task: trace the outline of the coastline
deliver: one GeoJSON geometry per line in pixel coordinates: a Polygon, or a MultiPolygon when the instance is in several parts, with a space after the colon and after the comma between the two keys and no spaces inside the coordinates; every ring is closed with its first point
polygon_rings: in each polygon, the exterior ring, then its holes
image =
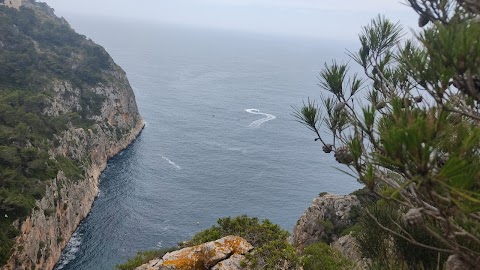
{"type": "MultiPolygon", "coordinates": [[[[101,174],[105,169],[109,160],[134,143],[145,127],[145,122],[139,117],[138,123],[129,133],[120,140],[104,146],[104,155],[99,157],[97,149],[89,151],[93,162],[87,173],[87,177],[81,181],[77,182],[69,181],[61,171],[47,188],[46,196],[40,200],[30,216],[20,225],[20,234],[17,238],[13,253],[6,265],[0,269],[5,270],[30,269],[52,270],[58,263],[62,253],[79,225],[88,215],[99,191],[98,187],[101,174]],[[55,209],[55,213],[48,215],[49,209],[55,209]]],[[[108,138],[99,136],[92,136],[93,140],[101,141],[108,138]]],[[[82,131],[93,135],[92,130],[82,131]]]]}

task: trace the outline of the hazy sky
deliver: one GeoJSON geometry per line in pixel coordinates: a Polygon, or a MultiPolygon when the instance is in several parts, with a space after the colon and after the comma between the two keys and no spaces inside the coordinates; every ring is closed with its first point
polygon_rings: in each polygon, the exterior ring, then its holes
{"type": "Polygon", "coordinates": [[[389,18],[396,21],[400,20],[404,25],[415,26],[417,17],[411,9],[403,4],[402,0],[242,0],[103,0],[43,0],[57,11],[57,15],[64,16],[68,19],[68,14],[78,14],[120,17],[127,19],[131,19],[174,24],[191,25],[199,27],[209,27],[285,35],[294,35],[315,37],[345,39],[356,38],[361,26],[366,24],[379,13],[385,14],[389,18]]]}

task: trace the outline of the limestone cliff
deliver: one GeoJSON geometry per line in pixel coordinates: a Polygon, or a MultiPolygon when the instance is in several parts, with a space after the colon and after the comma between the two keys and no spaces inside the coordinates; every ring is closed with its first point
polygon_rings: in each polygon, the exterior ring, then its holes
{"type": "Polygon", "coordinates": [[[21,233],[16,237],[12,255],[2,270],[33,269],[52,269],[60,257],[61,253],[80,221],[86,217],[98,192],[99,175],[106,166],[107,160],[128,146],[141,131],[144,125],[138,111],[134,95],[124,71],[118,67],[103,49],[84,37],[75,33],[64,19],[57,18],[51,9],[43,3],[31,2],[17,10],[0,7],[1,19],[12,20],[10,25],[0,25],[0,47],[4,50],[0,55],[0,60],[15,59],[20,51],[27,55],[27,64],[23,70],[17,67],[22,63],[5,61],[10,67],[0,67],[0,85],[3,91],[11,89],[28,89],[45,94],[46,98],[39,114],[52,119],[67,119],[63,127],[44,143],[52,146],[48,152],[50,159],[54,161],[62,157],[74,162],[81,172],[81,176],[75,177],[59,169],[54,179],[46,181],[46,190],[41,198],[36,201],[35,206],[28,217],[16,219],[14,225],[21,233]]]}
{"type": "MultiPolygon", "coordinates": [[[[75,160],[82,162],[85,167],[86,177],[78,181],[68,179],[61,170],[49,186],[43,199],[37,203],[38,208],[33,210],[32,215],[19,225],[21,234],[17,239],[14,252],[9,262],[3,269],[52,269],[60,257],[61,252],[78,225],[87,215],[98,192],[98,182],[100,174],[106,166],[108,159],[112,157],[128,146],[142,130],[143,124],[136,107],[133,93],[128,85],[114,84],[109,86],[97,87],[94,91],[102,91],[111,97],[105,100],[102,110],[102,119],[109,119],[103,123],[97,123],[90,129],[72,128],[58,135],[59,146],[52,150],[52,153],[64,155],[75,160]],[[117,132],[118,128],[122,131],[119,139],[117,132]]],[[[58,84],[52,87],[60,95],[66,88],[58,84]]],[[[57,103],[64,103],[64,100],[57,99],[57,103]]],[[[51,113],[59,113],[52,109],[51,113]]]]}

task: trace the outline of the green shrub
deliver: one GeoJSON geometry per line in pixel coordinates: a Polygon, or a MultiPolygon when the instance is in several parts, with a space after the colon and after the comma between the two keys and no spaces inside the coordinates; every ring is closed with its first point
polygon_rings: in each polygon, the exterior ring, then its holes
{"type": "Polygon", "coordinates": [[[56,210],[53,208],[48,208],[50,209],[45,209],[44,212],[45,217],[49,217],[55,214],[56,210]]]}
{"type": "Polygon", "coordinates": [[[15,242],[13,239],[19,234],[19,231],[14,227],[10,225],[14,222],[13,218],[4,218],[4,216],[0,216],[0,265],[4,265],[8,260],[13,251],[12,249],[15,242]]]}
{"type": "Polygon", "coordinates": [[[424,232],[422,228],[414,228],[405,226],[401,218],[401,209],[394,205],[382,201],[369,206],[368,209],[372,216],[376,218],[377,222],[365,212],[360,219],[360,225],[361,229],[356,234],[362,257],[371,259],[371,267],[381,269],[396,269],[403,267],[410,269],[437,269],[438,266],[443,270],[443,265],[449,255],[431,250],[412,243],[379,227],[377,221],[393,231],[398,233],[402,230],[410,234],[421,243],[430,246],[442,247],[443,246],[440,242],[424,232]]]}
{"type": "MultiPolygon", "coordinates": [[[[23,8],[19,10],[8,8],[1,6],[0,11],[0,41],[10,50],[1,50],[0,55],[0,79],[0,86],[18,88],[32,88],[45,85],[53,78],[71,81],[75,86],[94,85],[107,81],[102,72],[111,68],[112,62],[107,52],[100,46],[86,40],[85,37],[73,31],[65,21],[51,17],[40,9],[33,10],[29,8],[23,8]],[[65,68],[74,66],[76,68],[65,68]]],[[[43,5],[37,2],[38,6],[43,5]]]]}
{"type": "Polygon", "coordinates": [[[278,269],[280,266],[289,265],[293,267],[300,265],[294,247],[288,243],[289,232],[281,229],[278,225],[272,223],[266,219],[261,222],[256,218],[251,218],[244,215],[233,218],[229,217],[220,219],[216,222],[219,224],[197,234],[189,241],[181,244],[182,247],[193,246],[207,242],[214,241],[220,238],[230,235],[234,235],[242,237],[256,248],[252,253],[246,255],[245,267],[252,269],[278,269]]]}
{"type": "Polygon", "coordinates": [[[144,251],[138,252],[136,256],[133,258],[128,260],[126,263],[117,265],[115,269],[122,270],[132,270],[139,266],[143,265],[156,258],[159,258],[163,257],[166,253],[171,252],[175,250],[175,248],[171,248],[173,249],[164,249],[158,250],[144,251]]]}
{"type": "Polygon", "coordinates": [[[347,259],[339,252],[333,249],[326,243],[319,242],[305,247],[303,251],[301,259],[304,269],[305,270],[316,270],[320,269],[325,270],[348,270],[353,269],[354,266],[352,262],[347,259]]]}

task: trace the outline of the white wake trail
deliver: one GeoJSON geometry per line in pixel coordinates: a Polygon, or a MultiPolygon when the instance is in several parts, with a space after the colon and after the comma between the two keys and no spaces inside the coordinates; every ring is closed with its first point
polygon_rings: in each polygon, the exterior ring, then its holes
{"type": "Polygon", "coordinates": [[[166,160],[166,161],[177,169],[180,170],[181,168],[181,167],[166,157],[164,156],[162,156],[162,159],[166,160]]]}
{"type": "Polygon", "coordinates": [[[260,112],[258,109],[245,109],[245,111],[252,114],[263,115],[266,117],[252,122],[249,126],[249,127],[253,128],[257,128],[262,124],[268,121],[270,121],[276,119],[276,116],[274,115],[260,112]]]}

